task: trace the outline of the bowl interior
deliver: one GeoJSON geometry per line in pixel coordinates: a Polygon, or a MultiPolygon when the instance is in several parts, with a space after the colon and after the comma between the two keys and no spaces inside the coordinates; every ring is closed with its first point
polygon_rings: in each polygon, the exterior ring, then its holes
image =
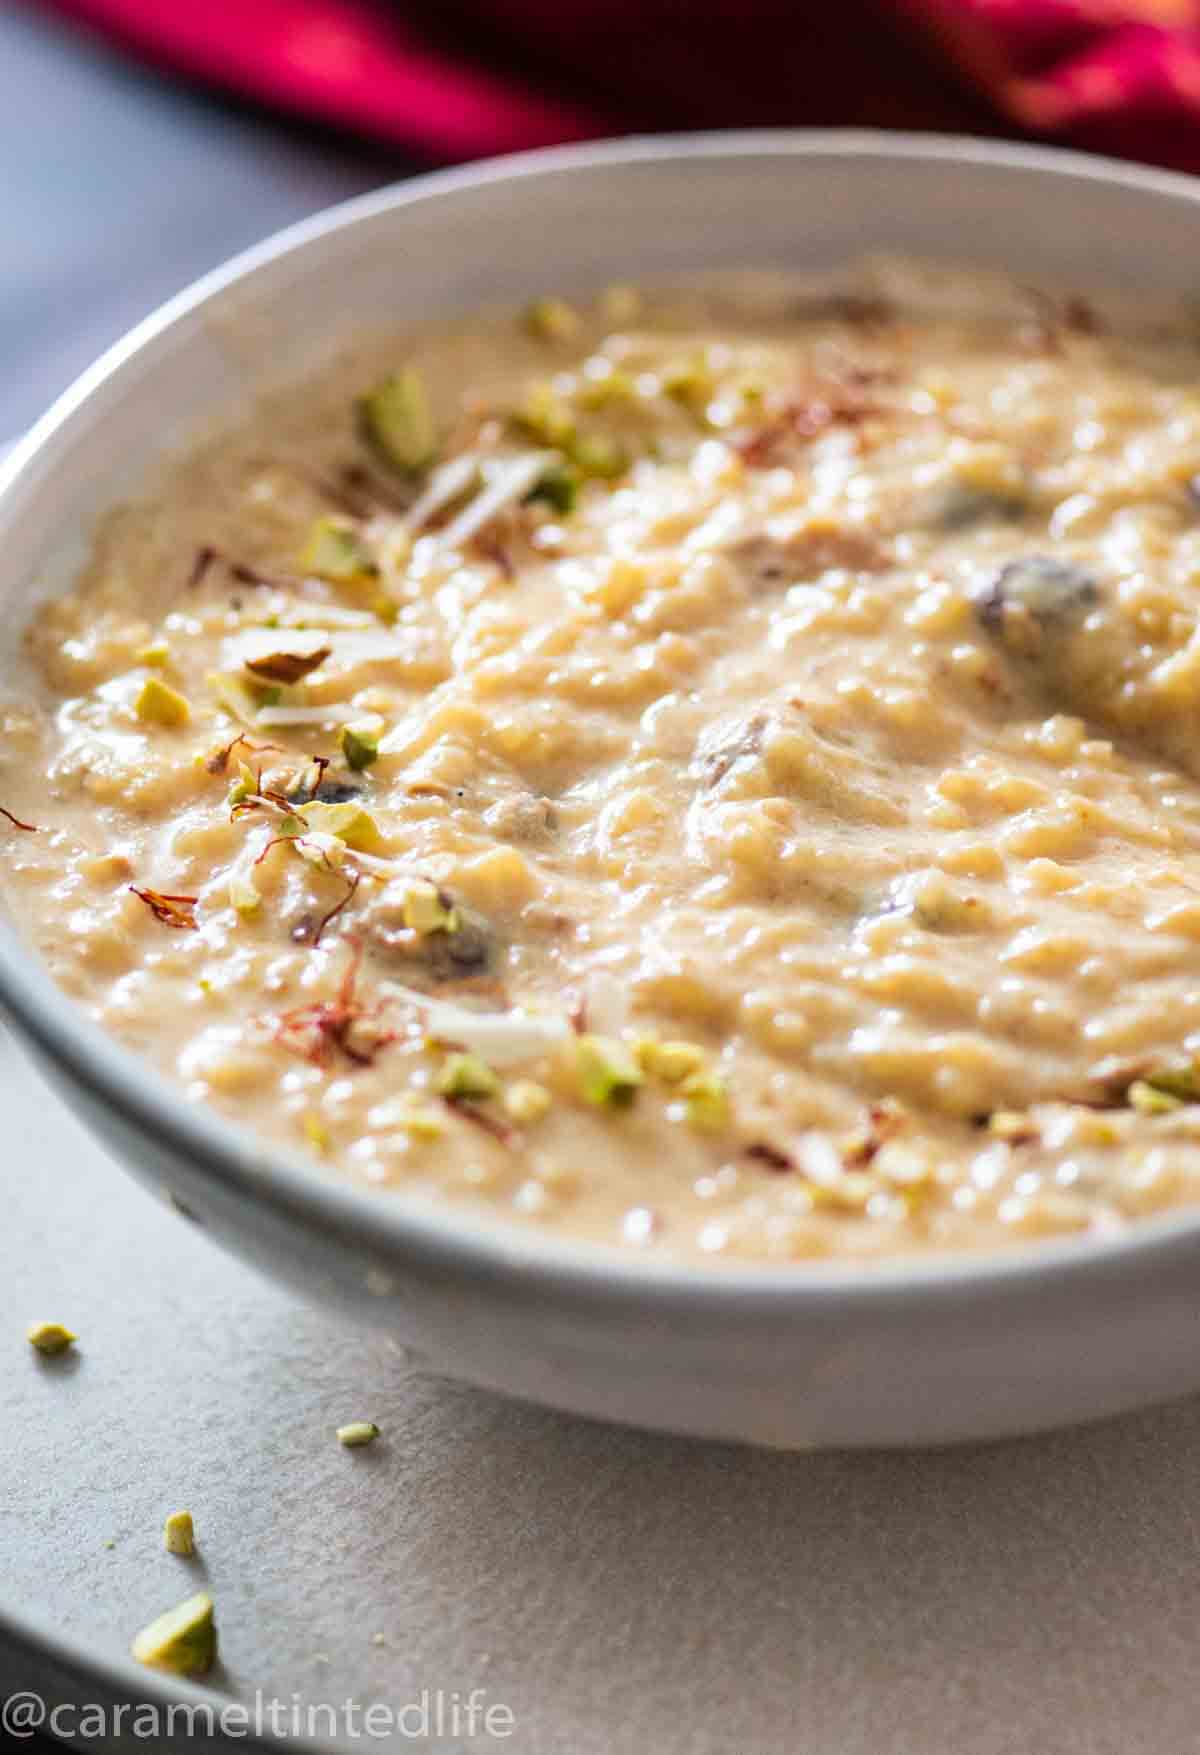
{"type": "MultiPolygon", "coordinates": [[[[235,415],[264,390],[319,363],[359,331],[614,282],[746,266],[817,272],[881,249],[1011,271],[1036,279],[1176,295],[1194,287],[1191,241],[1200,241],[1200,184],[1066,154],[899,136],[779,134],[635,142],[538,154],[429,178],[351,202],[251,251],[165,307],[90,369],[0,467],[0,544],[5,557],[0,643],[0,696],[8,691],[20,669],[20,635],[35,601],[68,586],[98,514],[146,480],[163,454],[235,415]]],[[[7,1004],[52,1055],[88,1071],[103,1099],[136,1111],[144,1127],[172,1126],[193,1154],[221,1166],[252,1165],[264,1195],[274,1174],[290,1200],[353,1202],[366,1229],[399,1223],[389,1205],[321,1187],[319,1172],[289,1170],[216,1118],[193,1112],[78,1017],[6,935],[0,951],[0,987],[7,1004]]],[[[574,1247],[540,1242],[517,1253],[579,1261],[574,1247]]],[[[896,1266],[903,1279],[946,1276],[941,1263],[896,1266]]],[[[1079,1256],[1081,1245],[1069,1243],[1035,1251],[1039,1263],[1079,1256]]],[[[744,1279],[766,1292],[777,1276],[756,1268],[744,1279]]],[[[795,1278],[778,1276],[777,1290],[795,1291],[795,1278]]]]}
{"type": "MultiPolygon", "coordinates": [[[[1070,155],[893,136],[778,134],[638,142],[538,154],[432,177],[345,204],[252,250],[169,304],[116,347],[65,396],[0,476],[6,595],[20,605],[68,583],[98,513],[136,488],[161,456],[237,413],[261,392],[322,362],[357,332],[521,300],[547,289],[570,292],[611,282],[753,266],[799,271],[828,270],[870,251],[887,250],[1117,289],[1185,292],[1194,286],[1186,232],[1200,226],[1200,206],[1186,181],[1070,155]]],[[[20,630],[21,616],[5,618],[0,662],[11,665],[20,630]]]]}

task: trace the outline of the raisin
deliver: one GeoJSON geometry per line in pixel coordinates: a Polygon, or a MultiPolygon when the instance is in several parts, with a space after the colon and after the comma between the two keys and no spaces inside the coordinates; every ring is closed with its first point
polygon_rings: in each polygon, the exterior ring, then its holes
{"type": "Polygon", "coordinates": [[[1037,554],[1010,561],[997,574],[976,603],[980,619],[990,632],[1002,635],[1009,613],[1016,613],[1044,627],[1077,618],[1098,601],[1098,588],[1090,575],[1073,563],[1037,554]]]}

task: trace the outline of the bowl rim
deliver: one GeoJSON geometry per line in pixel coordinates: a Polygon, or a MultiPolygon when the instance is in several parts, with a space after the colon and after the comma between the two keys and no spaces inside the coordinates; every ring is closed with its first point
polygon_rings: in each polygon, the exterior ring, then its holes
{"type": "MultiPolygon", "coordinates": [[[[194,1104],[146,1059],[110,1040],[58,986],[7,920],[0,919],[0,1008],[20,1032],[93,1101],[187,1162],[194,1173],[290,1222],[334,1236],[370,1263],[386,1261],[402,1269],[470,1277],[479,1286],[611,1306],[645,1305],[647,1314],[808,1315],[842,1305],[881,1314],[888,1306],[989,1295],[1007,1301],[1092,1279],[1125,1280],[1192,1257],[1200,1250],[1200,1211],[1185,1209],[1141,1220],[1109,1236],[1026,1242],[1000,1250],[904,1256],[878,1260],[734,1263],[638,1256],[613,1244],[592,1243],[524,1229],[502,1215],[490,1218],[454,1208],[405,1202],[333,1177],[203,1105],[194,1104]]],[[[1061,148],[986,141],[967,136],[858,129],[758,129],[633,137],[524,152],[424,174],[340,202],[275,233],[209,272],[160,305],[87,367],[0,462],[0,514],[33,463],[52,450],[93,396],[208,302],[281,258],[374,218],[463,190],[557,173],[688,159],[699,163],[753,157],[873,159],[1004,169],[1037,177],[1086,180],[1200,205],[1200,179],[1061,148]]]]}

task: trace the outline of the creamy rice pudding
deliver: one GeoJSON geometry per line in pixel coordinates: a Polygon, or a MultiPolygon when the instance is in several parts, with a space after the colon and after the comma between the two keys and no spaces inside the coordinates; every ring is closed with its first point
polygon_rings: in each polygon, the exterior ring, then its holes
{"type": "Polygon", "coordinates": [[[818,292],[758,279],[537,306],[365,347],[172,466],[153,496],[110,516],[78,588],[41,611],[28,639],[35,681],[6,707],[0,786],[7,897],[56,977],[112,1035],[154,1060],[187,1094],[362,1183],[654,1254],[775,1260],[946,1251],[1112,1227],[1200,1196],[1200,353],[1188,328],[1116,322],[1080,298],[888,263],[818,292]]]}

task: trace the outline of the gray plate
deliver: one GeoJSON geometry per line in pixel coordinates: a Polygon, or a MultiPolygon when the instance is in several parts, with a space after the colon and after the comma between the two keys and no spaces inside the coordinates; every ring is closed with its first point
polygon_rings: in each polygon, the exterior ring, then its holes
{"type": "MultiPolygon", "coordinates": [[[[0,1043],[6,1193],[0,1235],[0,1633],[0,1696],[19,1687],[65,1703],[143,1699],[281,1704],[401,1708],[481,1687],[517,1721],[512,1737],[419,1737],[413,1712],[387,1737],[315,1736],[318,1748],[517,1750],[523,1755],[824,1755],[1173,1755],[1193,1746],[1200,1690],[1194,1655],[1200,1588],[1194,1507],[1200,1503],[1200,1404],[1193,1402],[1072,1435],[942,1453],[783,1455],[655,1437],[545,1413],[416,1375],[392,1347],[295,1303],[222,1254],[108,1164],[7,1043],[0,1043]],[[202,1586],[217,1598],[224,1662],[212,1690],[195,1691],[140,1671],[125,1658],[129,1636],[152,1615],[202,1586]],[[81,1333],[77,1356],[43,1363],[25,1345],[22,1328],[33,1317],[61,1318],[81,1333]],[[189,1564],[160,1549],[162,1516],[185,1504],[196,1516],[201,1555],[189,1564]],[[373,1449],[347,1453],[332,1438],[338,1422],[373,1416],[386,1434],[373,1449]]],[[[253,1747],[243,1735],[175,1740],[174,1748],[253,1747]]],[[[304,1747],[288,1717],[275,1748],[304,1747]]],[[[127,1737],[88,1749],[167,1747],[127,1737]]]]}

